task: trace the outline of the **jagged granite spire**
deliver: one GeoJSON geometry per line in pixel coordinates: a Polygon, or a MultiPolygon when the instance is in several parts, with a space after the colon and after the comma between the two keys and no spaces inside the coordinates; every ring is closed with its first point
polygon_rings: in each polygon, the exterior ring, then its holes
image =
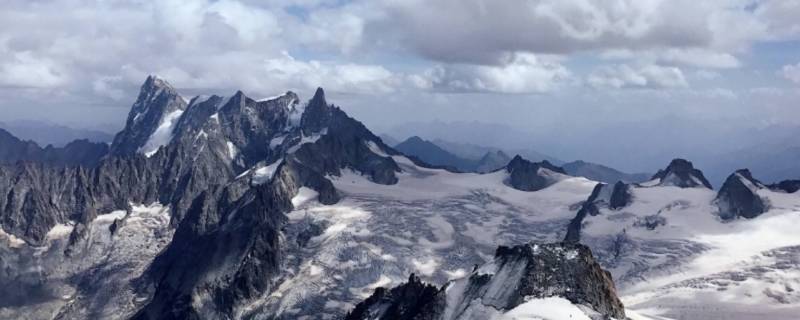
{"type": "Polygon", "coordinates": [[[328,104],[326,100],[324,91],[321,87],[316,90],[314,95],[307,105],[303,113],[301,120],[301,125],[304,135],[310,135],[322,131],[331,120],[333,116],[334,107],[328,104]]]}
{"type": "Polygon", "coordinates": [[[173,124],[177,122],[181,114],[187,108],[187,103],[169,83],[162,79],[151,75],[145,81],[141,87],[139,95],[130,112],[124,129],[116,135],[110,149],[110,154],[117,156],[131,155],[139,152],[151,154],[170,139],[172,134],[173,124]]]}
{"type": "Polygon", "coordinates": [[[702,187],[713,189],[711,185],[700,170],[694,168],[692,162],[678,158],[671,161],[667,168],[658,171],[651,179],[651,181],[657,183],[654,185],[663,186],[675,186],[683,188],[702,187]]]}

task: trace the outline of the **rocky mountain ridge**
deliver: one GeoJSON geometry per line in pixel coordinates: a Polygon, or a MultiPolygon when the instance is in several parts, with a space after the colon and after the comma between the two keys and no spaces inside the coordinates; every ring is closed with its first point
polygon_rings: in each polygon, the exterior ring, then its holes
{"type": "Polygon", "coordinates": [[[538,244],[533,243],[512,247],[499,247],[492,262],[475,268],[468,276],[451,282],[439,289],[423,283],[412,274],[406,283],[389,290],[380,288],[344,318],[349,320],[376,319],[499,319],[502,313],[510,312],[532,300],[554,297],[561,297],[576,305],[584,306],[593,319],[626,319],[624,307],[616,295],[616,291],[610,274],[595,261],[588,247],[578,244],[557,243],[551,244],[538,244]]]}

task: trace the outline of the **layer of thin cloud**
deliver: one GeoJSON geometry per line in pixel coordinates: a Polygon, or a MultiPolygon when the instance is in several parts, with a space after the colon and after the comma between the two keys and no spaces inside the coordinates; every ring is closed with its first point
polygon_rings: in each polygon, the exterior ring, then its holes
{"type": "Polygon", "coordinates": [[[586,80],[589,85],[596,88],[648,88],[654,89],[673,88],[684,88],[688,87],[688,83],[682,71],[675,67],[667,67],[655,65],[649,65],[638,67],[634,67],[626,65],[600,67],[589,75],[586,80]]]}

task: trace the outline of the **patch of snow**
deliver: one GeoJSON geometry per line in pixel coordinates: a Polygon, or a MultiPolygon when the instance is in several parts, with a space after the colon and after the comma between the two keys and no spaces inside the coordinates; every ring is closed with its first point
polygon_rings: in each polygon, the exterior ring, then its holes
{"type": "Polygon", "coordinates": [[[390,286],[392,282],[392,279],[385,275],[380,275],[380,277],[374,282],[367,285],[368,286],[351,288],[348,290],[354,295],[360,296],[362,299],[366,299],[373,293],[376,288],[382,287],[386,288],[390,286]]]}
{"type": "Polygon", "coordinates": [[[319,194],[315,190],[305,187],[301,187],[298,192],[291,200],[292,205],[296,208],[308,202],[317,198],[319,194]]]}
{"type": "Polygon", "coordinates": [[[570,301],[560,297],[547,297],[549,298],[531,299],[504,313],[498,320],[519,320],[528,319],[551,320],[560,320],[564,319],[577,320],[591,320],[588,315],[570,301]]]}
{"type": "Polygon", "coordinates": [[[239,150],[236,146],[236,145],[231,142],[232,141],[228,141],[226,142],[228,153],[228,155],[230,159],[234,159],[238,156],[239,150]]]}
{"type": "Polygon", "coordinates": [[[27,243],[23,240],[11,234],[7,233],[1,228],[0,229],[0,239],[4,239],[8,241],[9,245],[9,247],[14,248],[18,248],[26,244],[27,243]]]}
{"type": "Polygon", "coordinates": [[[382,150],[375,142],[370,140],[365,142],[370,151],[379,156],[384,157],[389,157],[389,155],[382,150]]]}
{"type": "Polygon", "coordinates": [[[178,119],[180,118],[184,111],[179,109],[172,112],[163,117],[157,129],[152,134],[148,140],[139,150],[141,152],[145,154],[145,156],[150,157],[156,153],[160,147],[169,144],[173,137],[173,131],[178,119]]]}
{"type": "Polygon", "coordinates": [[[269,147],[270,149],[274,149],[282,144],[286,138],[286,135],[280,135],[282,136],[275,137],[270,140],[269,147]]]}
{"type": "Polygon", "coordinates": [[[415,259],[412,260],[412,263],[417,272],[425,276],[431,276],[436,270],[439,265],[434,258],[428,258],[426,261],[422,261],[415,259]]]}
{"type": "Polygon", "coordinates": [[[258,98],[257,102],[264,102],[268,101],[275,100],[282,97],[286,95],[285,93],[283,94],[281,94],[268,97],[259,99],[258,98]]]}
{"type": "Polygon", "coordinates": [[[72,231],[74,227],[73,225],[67,224],[57,224],[52,228],[48,232],[45,238],[49,240],[62,238],[68,236],[72,231]]]}
{"type": "Polygon", "coordinates": [[[208,135],[207,134],[204,130],[201,129],[198,133],[195,138],[195,142],[196,141],[202,138],[205,139],[207,139],[208,135]]]}
{"type": "Polygon", "coordinates": [[[307,136],[303,135],[298,143],[291,147],[287,152],[288,153],[293,153],[297,151],[302,145],[309,143],[314,143],[319,140],[322,136],[327,134],[328,129],[324,127],[324,129],[317,133],[307,136]]]}
{"type": "Polygon", "coordinates": [[[462,268],[460,268],[455,270],[449,271],[445,271],[445,273],[449,279],[453,280],[454,279],[459,279],[464,277],[468,274],[467,271],[462,268]]]}
{"type": "Polygon", "coordinates": [[[256,185],[260,185],[269,182],[273,178],[276,171],[279,166],[284,161],[281,159],[267,166],[256,169],[253,175],[252,180],[252,184],[256,185]]]}
{"type": "Polygon", "coordinates": [[[111,223],[116,220],[118,219],[122,219],[126,216],[126,212],[123,210],[118,210],[107,214],[99,215],[93,220],[94,222],[99,223],[111,223]]]}

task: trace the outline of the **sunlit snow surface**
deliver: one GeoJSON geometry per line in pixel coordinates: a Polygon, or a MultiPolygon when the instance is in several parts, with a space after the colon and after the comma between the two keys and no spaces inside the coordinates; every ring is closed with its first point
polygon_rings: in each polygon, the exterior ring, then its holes
{"type": "MultiPolygon", "coordinates": [[[[405,157],[394,157],[403,170],[396,185],[378,185],[356,172],[345,169],[340,177],[330,177],[344,198],[336,205],[322,206],[315,200],[306,202],[293,199],[298,208],[289,214],[290,221],[285,230],[288,257],[287,274],[280,282],[276,291],[241,308],[239,315],[262,317],[276,313],[286,318],[327,313],[329,318],[340,316],[369,295],[378,286],[391,287],[406,281],[412,272],[431,282],[442,284],[456,276],[462,276],[475,265],[491,261],[497,245],[526,243],[533,240],[556,241],[563,238],[568,221],[574,217],[579,203],[587,198],[595,183],[583,178],[567,178],[544,190],[536,192],[522,192],[504,185],[507,174],[503,171],[487,174],[457,174],[441,170],[416,167],[405,157]],[[296,241],[298,236],[316,228],[320,230],[303,246],[296,241]]],[[[307,199],[308,191],[301,191],[299,198],[307,199]]]]}
{"type": "Polygon", "coordinates": [[[87,228],[86,237],[70,248],[72,252],[68,257],[64,254],[73,225],[58,225],[49,232],[44,246],[38,247],[9,242],[0,236],[0,264],[4,271],[0,273],[0,298],[0,319],[50,319],[58,317],[65,319],[126,319],[139,307],[138,302],[146,301],[148,297],[135,297],[132,279],[139,277],[155,256],[172,239],[172,231],[169,227],[169,210],[158,205],[148,206],[134,206],[129,215],[124,211],[117,211],[97,217],[87,228]],[[117,219],[117,227],[113,235],[110,227],[117,219]]]}
{"type": "Polygon", "coordinates": [[[754,219],[740,219],[730,222],[722,222],[716,215],[717,209],[713,203],[716,192],[704,188],[646,187],[633,189],[633,204],[619,210],[601,209],[601,214],[585,219],[582,241],[591,247],[603,266],[611,271],[626,307],[640,314],[678,319],[797,319],[800,309],[800,236],[796,229],[800,222],[800,194],[787,194],[764,189],[757,191],[771,205],[768,212],[754,219]]]}
{"type": "Polygon", "coordinates": [[[138,150],[143,153],[148,157],[150,157],[158,151],[160,147],[169,144],[173,137],[173,131],[184,110],[178,109],[164,116],[156,130],[151,135],[146,143],[138,150]]]}
{"type": "MultiPolygon", "coordinates": [[[[403,170],[396,185],[379,185],[348,169],[340,177],[330,177],[344,197],[337,205],[323,206],[314,201],[303,204],[289,215],[290,223],[286,230],[289,275],[281,279],[277,290],[240,308],[238,315],[257,318],[272,314],[288,318],[303,316],[335,318],[369,295],[376,286],[392,287],[405,281],[412,272],[438,285],[463,275],[474,265],[489,261],[497,245],[526,243],[533,240],[556,241],[563,239],[567,221],[574,217],[579,203],[587,198],[595,183],[582,178],[568,178],[538,192],[523,192],[507,187],[505,171],[483,174],[458,174],[415,166],[404,157],[394,157],[403,170]],[[303,247],[296,242],[297,235],[318,229],[303,247]]],[[[666,186],[634,188],[632,205],[616,211],[601,208],[601,214],[586,220],[583,242],[591,246],[601,263],[613,273],[620,293],[633,319],[795,319],[800,303],[800,238],[794,230],[800,223],[800,195],[759,191],[771,204],[772,210],[754,220],[739,220],[723,224],[715,214],[714,191],[702,188],[681,188],[666,186]],[[645,223],[650,216],[664,217],[664,222],[650,230],[645,223]]]]}

